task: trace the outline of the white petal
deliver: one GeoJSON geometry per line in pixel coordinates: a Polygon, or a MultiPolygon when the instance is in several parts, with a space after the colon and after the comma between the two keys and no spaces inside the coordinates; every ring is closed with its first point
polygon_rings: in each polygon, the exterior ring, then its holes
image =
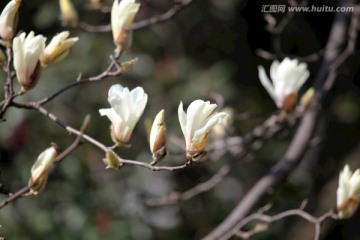
{"type": "Polygon", "coordinates": [[[182,131],[185,138],[186,140],[188,137],[186,130],[187,120],[187,116],[184,110],[183,109],[183,104],[181,101],[178,108],[178,115],[181,128],[182,131]]]}
{"type": "Polygon", "coordinates": [[[141,87],[137,87],[135,88],[131,91],[132,101],[135,102],[139,102],[145,97],[143,96],[147,94],[144,93],[144,89],[141,87]]]}
{"type": "Polygon", "coordinates": [[[115,84],[117,85],[112,85],[109,90],[108,95],[109,99],[111,97],[122,97],[123,91],[124,88],[119,84],[115,84]]]}
{"type": "Polygon", "coordinates": [[[194,100],[189,106],[186,113],[187,117],[186,133],[189,138],[192,138],[195,131],[195,130],[199,128],[203,123],[204,118],[203,111],[205,107],[205,102],[202,100],[194,100]]]}
{"type": "Polygon", "coordinates": [[[271,64],[270,69],[270,76],[273,82],[273,85],[275,85],[275,84],[274,80],[275,82],[279,77],[278,78],[280,65],[279,61],[276,60],[271,64]]]}
{"type": "Polygon", "coordinates": [[[295,88],[297,91],[301,88],[308,78],[310,76],[310,72],[307,70],[306,70],[302,72],[301,75],[298,80],[295,88]]]}
{"type": "Polygon", "coordinates": [[[274,87],[271,82],[267,75],[266,74],[265,70],[262,66],[258,66],[258,72],[260,81],[271,97],[275,102],[276,100],[276,95],[275,97],[274,87]]]}
{"type": "Polygon", "coordinates": [[[350,179],[350,186],[349,195],[359,200],[360,194],[360,171],[358,168],[353,174],[350,179]]]}
{"type": "Polygon", "coordinates": [[[222,119],[228,115],[228,114],[224,112],[220,112],[215,114],[208,119],[204,126],[197,130],[196,130],[193,138],[192,141],[194,141],[199,138],[202,137],[205,132],[209,132],[215,125],[219,123],[222,119]]]}
{"type": "Polygon", "coordinates": [[[117,123],[119,117],[115,111],[115,110],[111,108],[106,108],[108,109],[99,109],[99,112],[101,116],[107,116],[112,123],[115,124],[116,124],[116,121],[117,123]]]}

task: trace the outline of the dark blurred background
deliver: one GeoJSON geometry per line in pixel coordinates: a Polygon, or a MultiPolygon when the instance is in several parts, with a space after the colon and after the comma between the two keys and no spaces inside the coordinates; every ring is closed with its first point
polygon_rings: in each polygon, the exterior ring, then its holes
{"type": "MultiPolygon", "coordinates": [[[[233,113],[233,121],[229,121],[226,130],[227,137],[244,136],[276,111],[276,106],[261,85],[257,75],[257,65],[263,65],[267,70],[272,61],[257,55],[259,48],[278,55],[278,60],[287,56],[307,59],[309,55],[319,53],[319,59],[307,62],[311,75],[301,92],[311,86],[321,62],[321,54],[326,44],[334,13],[296,13],[278,37],[265,30],[267,23],[261,10],[264,5],[289,5],[286,1],[196,0],[169,21],[135,31],[132,47],[122,57],[123,61],[137,57],[138,61],[133,71],[123,76],[75,87],[44,106],[70,125],[79,128],[85,116],[90,113],[91,121],[87,133],[107,145],[112,144],[109,132],[109,119],[99,116],[98,109],[108,107],[107,93],[110,86],[119,83],[130,88],[142,86],[149,95],[147,107],[130,140],[131,148],[117,151],[121,157],[147,162],[151,160],[144,121],[153,118],[161,108],[165,110],[170,156],[164,164],[168,165],[181,164],[184,160],[184,143],[177,116],[177,108],[180,101],[186,106],[195,99],[216,101],[220,108],[233,113]],[[243,118],[245,112],[251,117],[243,118]]],[[[235,154],[210,151],[205,161],[178,172],[154,172],[139,167],[125,166],[120,171],[106,170],[102,160],[104,153],[91,144],[85,143],[52,170],[45,190],[38,196],[21,199],[0,210],[0,236],[9,239],[175,239],[200,239],[220,223],[254,184],[284,153],[294,131],[290,130],[266,142],[260,150],[241,159],[235,154]],[[182,192],[210,178],[224,165],[229,163],[233,166],[229,175],[213,189],[190,200],[169,206],[150,207],[145,204],[146,199],[163,196],[175,191],[182,192]]],[[[359,126],[360,105],[359,72],[360,55],[357,49],[340,69],[336,83],[326,99],[315,135],[321,140],[308,150],[301,165],[284,184],[263,200],[259,207],[272,202],[271,214],[298,207],[304,199],[308,199],[307,211],[318,216],[335,206],[338,173],[347,162],[354,169],[360,167],[359,126]]],[[[57,32],[68,30],[80,39],[66,59],[43,71],[37,87],[21,97],[18,101],[35,101],[49,95],[65,85],[75,81],[80,72],[85,76],[93,76],[103,71],[109,63],[114,49],[111,33],[90,33],[80,29],[61,26],[59,19],[60,13],[58,1],[25,0],[20,8],[19,31],[41,33],[50,40],[57,32]]],[[[0,123],[0,180],[6,191],[14,192],[26,184],[30,176],[30,169],[39,154],[55,141],[63,150],[74,140],[66,131],[37,112],[11,108],[6,114],[7,121],[0,123]]],[[[313,239],[314,227],[300,218],[289,218],[271,225],[267,231],[256,235],[251,239],[313,239]]],[[[360,212],[351,219],[337,222],[329,221],[323,226],[323,239],[360,239],[359,227],[360,212]]],[[[109,24],[110,15],[87,9],[88,0],[74,1],[80,20],[95,25],[109,24]]],[[[154,0],[143,0],[136,21],[163,13],[173,5],[172,1],[154,0]]],[[[337,0],[308,1],[310,6],[336,6],[337,0]]],[[[277,23],[286,16],[286,13],[271,13],[277,23]]],[[[213,134],[209,144],[225,136],[213,134]]],[[[5,82],[6,75],[1,71],[0,82],[5,82]]],[[[9,1],[0,1],[1,10],[9,1]]],[[[104,5],[111,6],[113,1],[104,1],[104,5]]]]}

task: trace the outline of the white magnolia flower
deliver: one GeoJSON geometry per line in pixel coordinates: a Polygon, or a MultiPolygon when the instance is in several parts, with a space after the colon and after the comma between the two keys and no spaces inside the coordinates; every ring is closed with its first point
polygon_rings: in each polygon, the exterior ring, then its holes
{"type": "Polygon", "coordinates": [[[6,41],[10,41],[14,36],[16,32],[17,18],[18,9],[21,3],[21,0],[11,0],[5,7],[2,12],[0,16],[0,35],[2,39],[6,41]]]}
{"type": "Polygon", "coordinates": [[[46,183],[47,177],[47,173],[49,169],[54,163],[58,154],[58,150],[56,145],[54,143],[54,145],[48,148],[40,154],[38,158],[31,168],[31,177],[29,181],[30,190],[30,194],[35,194],[35,195],[43,189],[46,183]]]}
{"type": "Polygon", "coordinates": [[[351,217],[355,212],[357,208],[360,198],[360,169],[357,169],[353,174],[348,165],[346,165],[343,170],[340,174],[339,179],[339,185],[337,191],[337,204],[338,216],[342,219],[351,217]]]}
{"type": "Polygon", "coordinates": [[[296,59],[292,60],[285,58],[282,62],[276,61],[273,62],[270,68],[270,75],[272,82],[270,81],[265,72],[265,70],[262,66],[258,66],[259,77],[262,84],[275,102],[278,108],[287,111],[291,110],[296,104],[298,91],[305,82],[309,76],[309,72],[305,63],[299,63],[296,59]]]}
{"type": "Polygon", "coordinates": [[[77,37],[72,38],[68,38],[70,34],[69,33],[68,31],[64,31],[54,36],[51,41],[46,47],[40,57],[41,65],[44,67],[46,67],[61,60],[67,56],[69,52],[71,47],[77,42],[79,38],[77,37]]]}
{"type": "Polygon", "coordinates": [[[21,33],[18,37],[15,37],[13,41],[14,61],[14,66],[16,73],[18,81],[22,87],[23,92],[28,90],[32,88],[36,85],[39,73],[39,58],[45,47],[46,38],[41,35],[34,36],[34,32],[30,32],[25,39],[25,33],[21,33]]]}
{"type": "Polygon", "coordinates": [[[183,108],[183,104],[181,101],[178,110],[179,121],[181,126],[182,131],[185,137],[187,154],[188,158],[193,158],[199,154],[202,154],[205,146],[208,135],[210,130],[225,117],[228,115],[223,112],[217,113],[215,112],[216,104],[212,104],[208,101],[206,102],[202,100],[194,100],[189,106],[186,113],[184,112],[183,108]]]}
{"type": "Polygon", "coordinates": [[[119,2],[119,0],[115,0],[112,7],[111,14],[111,23],[114,42],[117,47],[118,45],[119,50],[125,50],[131,42],[131,33],[130,29],[134,19],[140,7],[140,4],[135,2],[135,0],[123,0],[119,2]]]}
{"type": "Polygon", "coordinates": [[[130,92],[127,87],[123,88],[120,84],[116,84],[111,87],[108,94],[108,100],[112,108],[104,109],[100,109],[99,111],[102,116],[106,115],[112,123],[111,131],[114,142],[119,143],[126,143],[130,138],[133,130],[135,126],[142,114],[145,108],[147,102],[148,96],[144,91],[142,87],[137,87],[130,92]]]}

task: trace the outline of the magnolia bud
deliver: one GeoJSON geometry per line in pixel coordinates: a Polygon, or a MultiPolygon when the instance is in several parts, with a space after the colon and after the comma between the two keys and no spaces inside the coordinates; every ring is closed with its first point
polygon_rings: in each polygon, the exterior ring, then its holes
{"type": "Polygon", "coordinates": [[[132,59],[128,61],[121,63],[121,67],[120,70],[121,74],[127,73],[127,72],[131,71],[138,60],[138,58],[133,58],[135,59],[132,59]]]}
{"type": "Polygon", "coordinates": [[[113,151],[111,150],[107,150],[106,154],[106,158],[103,159],[103,162],[107,165],[106,168],[106,169],[111,168],[118,169],[123,165],[120,161],[120,159],[118,155],[113,151]]]}
{"type": "Polygon", "coordinates": [[[309,108],[312,101],[314,97],[315,91],[313,87],[311,87],[311,89],[310,87],[302,97],[300,101],[301,105],[304,109],[308,109],[309,108]]]}
{"type": "Polygon", "coordinates": [[[16,30],[18,17],[18,9],[21,3],[21,0],[11,0],[5,7],[2,12],[0,16],[0,35],[3,40],[10,42],[15,35],[16,34],[16,30]]]}
{"type": "Polygon", "coordinates": [[[30,188],[29,196],[30,195],[36,195],[41,191],[43,190],[46,184],[47,177],[49,169],[52,167],[58,155],[58,148],[56,144],[51,144],[53,145],[41,153],[36,161],[33,165],[31,169],[31,177],[28,184],[30,188]]]}
{"type": "Polygon", "coordinates": [[[164,110],[161,110],[156,116],[152,125],[152,126],[150,134],[150,149],[153,155],[153,159],[156,163],[157,162],[163,159],[167,154],[166,147],[165,148],[166,140],[166,129],[164,119],[164,110]]]}

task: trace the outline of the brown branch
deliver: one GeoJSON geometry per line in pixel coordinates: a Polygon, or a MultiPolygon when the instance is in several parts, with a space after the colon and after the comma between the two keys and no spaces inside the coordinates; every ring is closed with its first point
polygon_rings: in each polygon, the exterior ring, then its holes
{"type": "Polygon", "coordinates": [[[110,24],[104,25],[96,25],[98,26],[93,25],[83,22],[79,22],[78,27],[79,27],[84,30],[88,32],[110,32],[112,29],[110,24]]]}
{"type": "MultiPolygon", "coordinates": [[[[295,58],[302,62],[313,62],[317,61],[323,56],[324,50],[322,49],[317,52],[302,57],[290,55],[286,55],[286,56],[291,58],[295,58]]],[[[278,59],[278,55],[274,53],[269,52],[262,49],[257,49],[255,52],[257,55],[265,59],[270,60],[276,60],[278,59]]],[[[283,58],[285,55],[286,54],[283,54],[283,58]]]]}
{"type": "Polygon", "coordinates": [[[201,193],[208,191],[213,188],[219,183],[222,181],[225,176],[229,173],[230,169],[229,165],[225,165],[213,176],[208,180],[205,182],[201,183],[190,189],[182,193],[178,192],[173,192],[166,196],[165,196],[158,198],[154,198],[146,200],[146,204],[153,207],[156,206],[161,206],[166,205],[175,204],[179,202],[188,200],[192,198],[201,193]]]}
{"type": "MultiPolygon", "coordinates": [[[[331,68],[331,64],[335,62],[340,55],[340,49],[346,44],[347,34],[353,35],[357,32],[346,32],[354,29],[348,27],[349,14],[342,12],[336,14],[326,48],[322,65],[316,78],[316,90],[323,89],[317,92],[315,98],[310,109],[304,115],[292,141],[283,157],[265,176],[260,179],[238,204],[225,220],[204,238],[205,240],[220,239],[229,239],[237,230],[235,227],[237,223],[243,219],[267,193],[268,189],[274,188],[283,182],[298,165],[306,151],[316,125],[317,118],[319,114],[320,100],[327,92],[332,85],[335,73],[340,64],[335,65],[331,68]],[[322,87],[328,85],[327,89],[322,87]],[[334,74],[329,76],[330,72],[334,74]]],[[[352,0],[340,0],[340,6],[345,6],[351,4],[352,0]]],[[[353,45],[351,42],[347,45],[353,45]]]]}
{"type": "MultiPolygon", "coordinates": [[[[78,136],[102,150],[105,153],[113,148],[106,146],[102,143],[90,136],[72,127],[60,119],[54,114],[48,111],[48,110],[36,103],[20,103],[13,101],[12,105],[19,108],[30,109],[35,110],[47,117],[70,133],[78,136]]],[[[149,163],[140,162],[138,161],[125,159],[115,156],[121,164],[126,164],[139,166],[147,168],[154,171],[160,171],[164,170],[171,171],[183,169],[189,166],[192,162],[185,162],[184,164],[176,166],[153,166],[149,163]]]]}
{"type": "Polygon", "coordinates": [[[11,73],[12,54],[12,50],[11,47],[8,47],[7,50],[7,66],[6,64],[7,79],[4,88],[4,93],[5,99],[2,103],[1,105],[0,116],[0,120],[3,119],[4,113],[5,115],[6,110],[10,105],[14,97],[13,82],[13,77],[11,73]]]}

